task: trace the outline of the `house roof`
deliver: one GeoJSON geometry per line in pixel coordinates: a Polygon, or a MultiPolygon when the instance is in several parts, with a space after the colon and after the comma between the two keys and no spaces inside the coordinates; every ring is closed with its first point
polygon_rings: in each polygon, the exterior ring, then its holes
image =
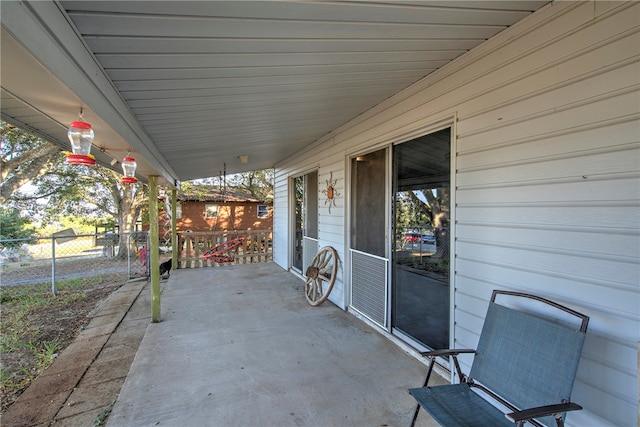
{"type": "Polygon", "coordinates": [[[177,197],[179,201],[219,202],[217,203],[234,202],[266,203],[268,203],[258,198],[254,197],[247,191],[242,189],[231,187],[221,189],[219,186],[197,185],[199,186],[190,186],[188,191],[179,191],[177,197]]]}
{"type": "Polygon", "coordinates": [[[104,166],[129,154],[137,159],[140,179],[157,174],[162,185],[217,175],[224,169],[229,173],[270,168],[289,157],[331,137],[346,122],[394,104],[394,96],[544,6],[549,1],[396,1],[392,2],[208,1],[92,1],[2,1],[1,29],[1,118],[69,149],[66,132],[70,122],[78,120],[81,107],[84,120],[92,124],[96,135],[92,152],[104,166]]]}

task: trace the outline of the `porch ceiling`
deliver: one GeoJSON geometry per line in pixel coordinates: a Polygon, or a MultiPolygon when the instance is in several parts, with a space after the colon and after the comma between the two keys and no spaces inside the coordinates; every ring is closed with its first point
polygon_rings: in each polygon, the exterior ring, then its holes
{"type": "Polygon", "coordinates": [[[140,176],[159,175],[167,182],[213,176],[225,168],[230,173],[269,167],[304,148],[543,6],[548,1],[405,1],[401,2],[171,1],[101,1],[11,2],[2,3],[2,119],[28,128],[68,149],[65,130],[71,120],[77,120],[80,107],[84,108],[84,118],[95,126],[97,148],[92,151],[103,164],[125,155],[129,148],[140,163],[140,176]],[[248,154],[249,162],[242,164],[237,156],[248,154]]]}

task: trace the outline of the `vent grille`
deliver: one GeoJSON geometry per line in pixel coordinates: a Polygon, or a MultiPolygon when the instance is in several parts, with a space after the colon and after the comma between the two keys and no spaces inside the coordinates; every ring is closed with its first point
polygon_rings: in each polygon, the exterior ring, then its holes
{"type": "Polygon", "coordinates": [[[306,275],[307,268],[311,263],[318,251],[318,241],[319,240],[307,237],[303,237],[303,252],[302,269],[302,273],[306,275]]]}
{"type": "Polygon", "coordinates": [[[353,250],[351,250],[351,306],[372,321],[384,328],[387,326],[387,282],[388,260],[380,257],[353,250]]]}

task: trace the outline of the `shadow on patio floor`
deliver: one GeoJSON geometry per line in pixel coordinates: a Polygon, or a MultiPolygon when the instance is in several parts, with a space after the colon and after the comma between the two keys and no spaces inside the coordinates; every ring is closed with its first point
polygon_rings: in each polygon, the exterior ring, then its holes
{"type": "Polygon", "coordinates": [[[171,275],[162,297],[162,322],[149,325],[108,423],[109,426],[290,426],[407,426],[410,422],[415,403],[406,389],[422,384],[425,366],[368,325],[330,303],[317,307],[310,307],[303,296],[303,281],[272,263],[265,263],[206,269],[179,270],[171,275]]]}

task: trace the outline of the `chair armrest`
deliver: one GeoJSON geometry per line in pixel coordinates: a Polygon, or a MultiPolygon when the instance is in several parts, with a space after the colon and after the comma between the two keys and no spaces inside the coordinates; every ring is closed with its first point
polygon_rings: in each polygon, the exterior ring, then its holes
{"type": "Polygon", "coordinates": [[[547,405],[523,410],[505,414],[505,417],[509,420],[515,423],[528,420],[533,418],[537,418],[547,416],[554,416],[561,413],[576,410],[582,410],[581,406],[572,402],[566,402],[566,403],[547,405]]]}
{"type": "Polygon", "coordinates": [[[428,357],[434,357],[455,355],[467,353],[475,353],[475,350],[471,349],[443,349],[441,350],[436,350],[421,352],[421,356],[428,357]]]}
{"type": "Polygon", "coordinates": [[[444,349],[442,350],[435,350],[423,352],[419,353],[424,357],[429,357],[429,362],[428,369],[426,377],[424,384],[425,388],[427,386],[435,363],[436,357],[443,356],[453,356],[453,362],[459,378],[461,382],[466,382],[465,377],[460,367],[457,357],[460,354],[473,353],[477,352],[472,349],[444,349]]]}

